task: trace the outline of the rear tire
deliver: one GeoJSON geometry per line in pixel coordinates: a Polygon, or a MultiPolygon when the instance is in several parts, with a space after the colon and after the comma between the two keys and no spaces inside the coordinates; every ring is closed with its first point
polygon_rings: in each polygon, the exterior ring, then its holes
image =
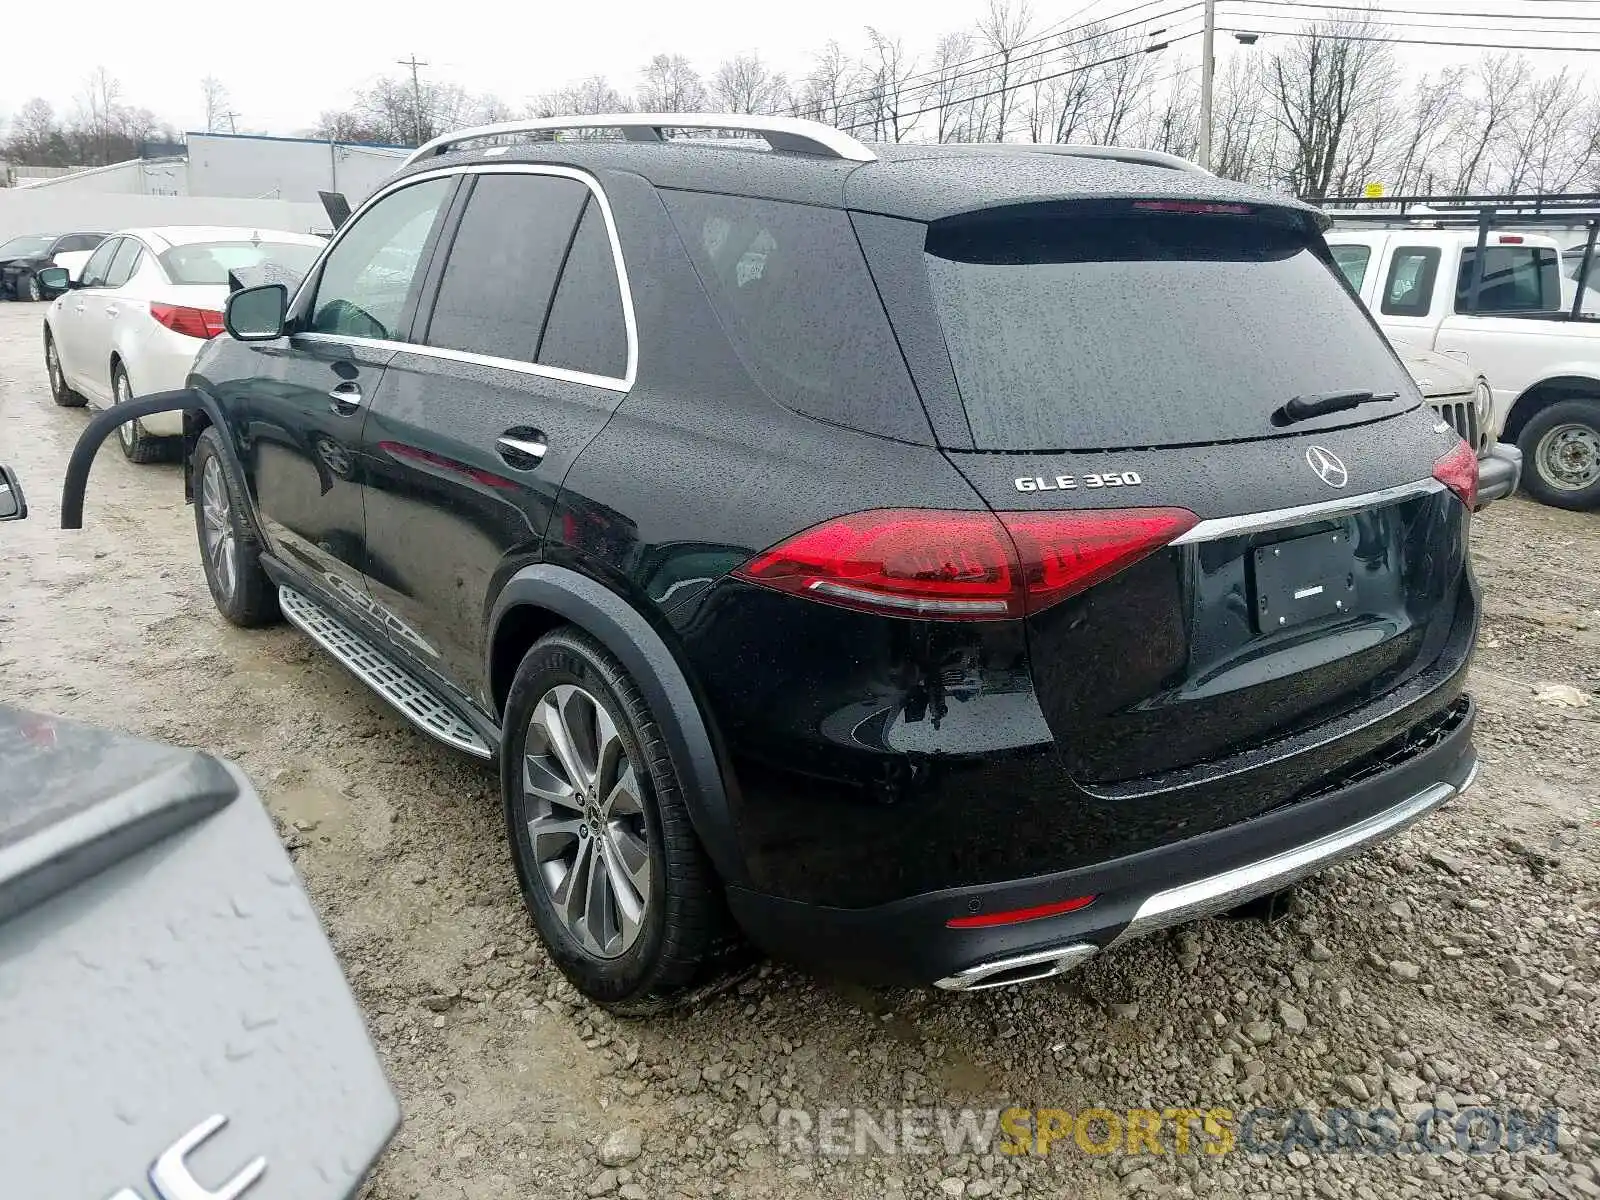
{"type": "Polygon", "coordinates": [[[1523,428],[1517,440],[1524,456],[1523,485],[1530,495],[1549,506],[1581,511],[1600,505],[1600,397],[1575,397],[1553,403],[1538,411],[1523,428]]]}
{"type": "Polygon", "coordinates": [[[44,337],[46,368],[53,402],[58,406],[68,408],[83,407],[87,399],[67,385],[60,365],[59,354],[51,331],[47,324],[44,337]]]}
{"type": "MultiPolygon", "coordinates": [[[[175,448],[180,439],[156,437],[145,430],[138,418],[118,425],[118,440],[124,454],[129,461],[140,464],[168,460],[176,457],[175,448]]],[[[127,373],[122,364],[118,363],[113,366],[112,377],[113,400],[116,405],[126,403],[134,399],[127,373]]]]}
{"type": "Polygon", "coordinates": [[[218,429],[209,426],[199,436],[192,462],[192,487],[196,529],[207,582],[218,610],[230,622],[245,629],[276,623],[280,618],[276,589],[259,562],[262,548],[244,515],[244,485],[233,475],[218,429]]]}
{"type": "Polygon", "coordinates": [[[618,661],[595,640],[578,630],[563,627],[542,637],[525,653],[508,694],[501,772],[509,839],[526,905],[542,941],[559,970],[583,995],[622,1016],[640,1016],[666,1010],[698,993],[690,989],[720,964],[727,928],[719,885],[690,822],[680,783],[661,733],[640,690],[618,661]]]}

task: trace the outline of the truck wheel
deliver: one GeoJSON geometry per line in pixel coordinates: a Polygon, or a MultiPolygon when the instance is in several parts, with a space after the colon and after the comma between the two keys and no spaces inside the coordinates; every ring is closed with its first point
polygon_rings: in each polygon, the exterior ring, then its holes
{"type": "Polygon", "coordinates": [[[1559,401],[1538,411],[1523,429],[1517,441],[1524,454],[1523,484],[1530,495],[1548,505],[1578,511],[1600,505],[1600,398],[1580,397],[1559,401]]]}
{"type": "Polygon", "coordinates": [[[192,461],[193,507],[204,573],[217,608],[228,621],[246,629],[275,623],[280,616],[276,589],[260,564],[260,546],[243,511],[244,497],[243,481],[233,477],[219,432],[215,426],[206,428],[198,438],[192,461]]]}
{"type": "Polygon", "coordinates": [[[508,832],[526,906],[555,965],[584,996],[622,1015],[642,1015],[671,1007],[714,962],[722,899],[709,863],[690,823],[677,775],[658,727],[637,685],[612,655],[586,634],[566,627],[549,633],[530,648],[517,670],[507,701],[501,772],[508,832]]]}

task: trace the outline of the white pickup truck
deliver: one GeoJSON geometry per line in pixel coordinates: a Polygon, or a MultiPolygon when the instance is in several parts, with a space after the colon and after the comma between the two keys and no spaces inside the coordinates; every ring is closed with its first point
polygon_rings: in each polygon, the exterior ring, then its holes
{"type": "MultiPolygon", "coordinates": [[[[1476,228],[1333,228],[1326,235],[1332,254],[1390,340],[1454,356],[1463,353],[1489,379],[1493,394],[1493,422],[1487,433],[1516,443],[1524,454],[1523,486],[1540,501],[1563,508],[1584,509],[1600,505],[1600,321],[1587,314],[1573,319],[1570,300],[1563,305],[1563,256],[1555,239],[1535,233],[1490,231],[1485,239],[1483,271],[1473,279],[1479,233],[1476,228]]],[[[1486,481],[1497,470],[1487,458],[1479,460],[1486,481]]]]}

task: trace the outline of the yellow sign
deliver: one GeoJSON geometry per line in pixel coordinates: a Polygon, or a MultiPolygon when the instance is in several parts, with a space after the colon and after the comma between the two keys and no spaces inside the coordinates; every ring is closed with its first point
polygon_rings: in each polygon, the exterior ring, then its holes
{"type": "Polygon", "coordinates": [[[1368,182],[1364,187],[1364,195],[1368,198],[1381,198],[1385,193],[1385,186],[1382,182],[1368,182]]]}

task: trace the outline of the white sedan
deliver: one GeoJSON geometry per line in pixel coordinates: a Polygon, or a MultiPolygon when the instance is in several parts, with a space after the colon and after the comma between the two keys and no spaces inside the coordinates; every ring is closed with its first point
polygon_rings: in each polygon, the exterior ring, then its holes
{"type": "MultiPolygon", "coordinates": [[[[45,316],[45,357],[53,397],[59,406],[80,406],[87,401],[99,407],[183,386],[202,342],[223,332],[222,310],[229,292],[228,271],[270,264],[304,275],[327,242],[320,237],[283,231],[212,227],[168,227],[125,230],[107,237],[85,264],[79,278],[52,303],[45,316]]],[[[169,455],[182,431],[182,413],[172,411],[119,425],[122,449],[132,462],[149,462],[169,455]]]]}

